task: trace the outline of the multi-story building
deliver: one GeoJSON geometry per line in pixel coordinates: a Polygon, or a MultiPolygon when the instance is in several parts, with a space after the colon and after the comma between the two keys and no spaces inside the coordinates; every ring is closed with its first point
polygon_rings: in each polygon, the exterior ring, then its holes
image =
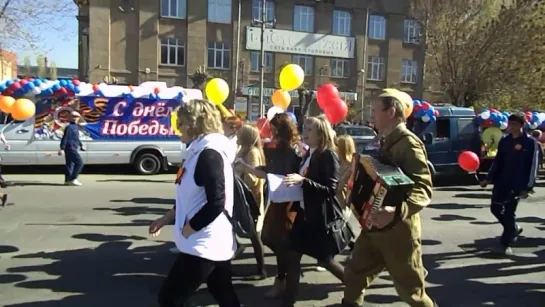
{"type": "Polygon", "coordinates": [[[17,58],[16,54],[13,53],[6,50],[1,50],[0,48],[0,80],[8,80],[17,77],[17,58]]]}
{"type": "MultiPolygon", "coordinates": [[[[143,1],[121,0],[75,0],[80,6],[79,22],[80,42],[79,74],[81,78],[96,82],[108,77],[115,77],[121,83],[138,84],[144,81],[159,80],[172,85],[192,87],[190,76],[196,70],[205,66],[211,76],[224,78],[239,95],[254,101],[259,94],[261,36],[262,0],[151,0],[143,1]]],[[[265,63],[264,93],[267,97],[278,85],[278,76],[282,66],[288,63],[297,63],[304,69],[306,76],[304,85],[305,89],[316,89],[320,84],[331,82],[337,84],[345,99],[361,103],[381,88],[396,85],[419,96],[422,91],[423,46],[419,43],[420,25],[408,17],[408,0],[375,1],[371,0],[267,0],[265,13],[267,25],[264,34],[265,63]]]]}

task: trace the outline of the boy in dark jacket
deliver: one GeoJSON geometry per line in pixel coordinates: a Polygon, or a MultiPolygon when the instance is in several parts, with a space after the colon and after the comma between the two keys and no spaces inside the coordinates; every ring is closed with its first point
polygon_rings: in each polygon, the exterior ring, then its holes
{"type": "Polygon", "coordinates": [[[83,167],[83,161],[78,151],[78,148],[84,151],[85,149],[82,144],[79,137],[79,127],[77,123],[81,115],[77,112],[73,111],[70,115],[70,123],[65,127],[63,136],[61,140],[59,154],[61,156],[64,150],[66,164],[65,167],[65,184],[67,185],[80,186],[81,184],[77,179],[83,167]]]}
{"type": "Polygon", "coordinates": [[[525,122],[525,114],[512,114],[508,120],[508,134],[499,142],[497,154],[489,171],[487,180],[481,181],[481,186],[485,187],[491,181],[494,185],[491,203],[491,211],[503,227],[503,232],[500,240],[501,248],[500,252],[508,254],[512,252],[510,246],[522,232],[522,228],[517,225],[515,220],[517,207],[520,199],[527,198],[535,183],[537,172],[539,151],[537,141],[524,132],[523,129],[525,122]]]}

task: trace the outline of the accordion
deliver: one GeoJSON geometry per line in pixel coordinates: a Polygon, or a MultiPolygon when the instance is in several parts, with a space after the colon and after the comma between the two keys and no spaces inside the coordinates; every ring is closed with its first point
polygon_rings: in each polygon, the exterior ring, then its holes
{"type": "Polygon", "coordinates": [[[384,156],[356,155],[353,160],[351,177],[349,187],[351,186],[348,197],[352,210],[363,228],[370,230],[373,226],[370,217],[383,206],[399,206],[405,201],[407,192],[414,184],[412,180],[402,172],[400,168],[395,165],[384,156]]]}

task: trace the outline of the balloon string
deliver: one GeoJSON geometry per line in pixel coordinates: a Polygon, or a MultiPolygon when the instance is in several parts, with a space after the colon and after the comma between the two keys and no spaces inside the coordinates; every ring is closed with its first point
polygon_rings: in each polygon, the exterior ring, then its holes
{"type": "Polygon", "coordinates": [[[15,122],[13,120],[11,121],[6,125],[4,126],[0,133],[0,135],[3,135],[5,130],[11,125],[15,122]]]}

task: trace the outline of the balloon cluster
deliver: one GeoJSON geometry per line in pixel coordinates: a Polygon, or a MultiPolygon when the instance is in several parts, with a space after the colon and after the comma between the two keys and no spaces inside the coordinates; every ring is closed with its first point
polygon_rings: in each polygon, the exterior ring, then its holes
{"type": "Polygon", "coordinates": [[[476,116],[475,120],[478,125],[484,128],[492,127],[496,127],[503,130],[507,128],[507,121],[510,113],[505,111],[501,112],[493,108],[488,109],[484,109],[478,114],[476,116]]]}
{"type": "Polygon", "coordinates": [[[343,121],[346,117],[348,113],[348,107],[346,103],[340,98],[339,92],[336,86],[328,83],[323,85],[318,88],[317,93],[317,102],[319,106],[323,111],[328,120],[332,124],[337,124],[343,121]]]}
{"type": "Polygon", "coordinates": [[[527,111],[529,112],[525,112],[528,128],[533,129],[538,129],[536,128],[545,129],[545,113],[541,113],[536,111],[531,112],[527,111]]]}
{"type": "Polygon", "coordinates": [[[15,98],[28,97],[32,97],[36,96],[40,97],[55,96],[59,97],[67,95],[74,95],[80,93],[80,81],[76,79],[70,80],[51,81],[44,79],[35,79],[31,78],[27,79],[17,79],[8,80],[0,84],[0,92],[5,96],[10,96],[15,98]]]}
{"type": "Polygon", "coordinates": [[[413,103],[413,107],[412,116],[417,119],[421,119],[424,123],[425,122],[435,121],[439,115],[439,113],[429,102],[418,100],[414,100],[413,103]]]}
{"type": "Polygon", "coordinates": [[[10,114],[13,120],[20,121],[24,121],[31,117],[35,114],[36,109],[35,105],[31,100],[23,98],[16,99],[10,96],[0,96],[0,109],[3,113],[10,114]]]}

